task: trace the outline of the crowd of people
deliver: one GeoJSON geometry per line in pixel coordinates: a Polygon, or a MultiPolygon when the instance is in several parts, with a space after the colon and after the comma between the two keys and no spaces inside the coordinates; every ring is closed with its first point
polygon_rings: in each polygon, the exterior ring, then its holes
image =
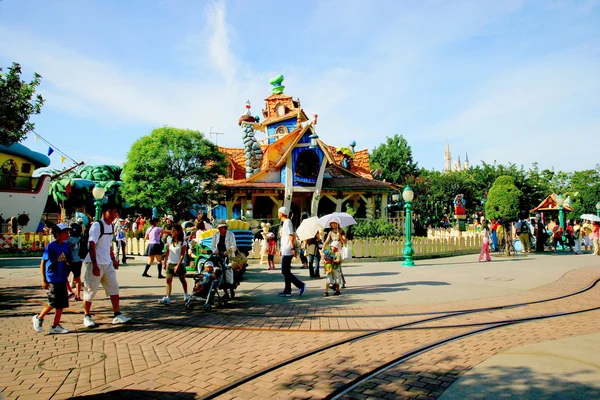
{"type": "Polygon", "coordinates": [[[588,220],[567,220],[564,230],[557,219],[550,220],[545,224],[540,217],[528,219],[523,218],[506,226],[502,221],[491,220],[489,224],[486,220],[482,220],[480,227],[483,237],[482,247],[479,258],[480,262],[491,261],[489,251],[503,251],[506,238],[505,231],[507,226],[510,230],[510,237],[515,237],[514,244],[515,250],[523,253],[551,251],[566,250],[578,254],[590,253],[596,256],[600,254],[599,242],[600,232],[600,222],[588,220]]]}

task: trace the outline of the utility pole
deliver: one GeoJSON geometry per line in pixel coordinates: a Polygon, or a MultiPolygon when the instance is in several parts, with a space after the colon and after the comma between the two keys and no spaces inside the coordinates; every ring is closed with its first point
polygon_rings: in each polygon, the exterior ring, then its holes
{"type": "Polygon", "coordinates": [[[219,146],[218,145],[218,135],[224,135],[224,133],[216,132],[212,132],[212,128],[211,126],[209,133],[210,136],[215,136],[215,145],[219,146]]]}

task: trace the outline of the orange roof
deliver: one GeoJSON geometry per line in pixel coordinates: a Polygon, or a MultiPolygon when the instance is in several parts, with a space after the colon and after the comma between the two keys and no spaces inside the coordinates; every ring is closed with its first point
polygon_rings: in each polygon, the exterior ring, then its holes
{"type": "MultiPolygon", "coordinates": [[[[370,165],[369,154],[367,149],[363,149],[355,152],[355,156],[350,165],[350,171],[364,178],[373,179],[371,173],[370,165]]],[[[327,146],[334,159],[336,164],[340,166],[344,156],[337,154],[337,148],[331,146],[327,146]]]]}
{"type": "MultiPolygon", "coordinates": [[[[529,212],[548,211],[558,211],[558,204],[557,202],[558,196],[555,192],[545,198],[538,206],[529,212]]],[[[567,206],[563,206],[564,211],[572,212],[573,210],[572,208],[567,206]]]]}

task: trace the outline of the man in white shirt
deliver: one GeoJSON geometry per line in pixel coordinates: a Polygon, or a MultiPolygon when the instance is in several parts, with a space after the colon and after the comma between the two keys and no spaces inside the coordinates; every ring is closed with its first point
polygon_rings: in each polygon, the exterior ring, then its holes
{"type": "Polygon", "coordinates": [[[118,260],[115,258],[112,246],[112,239],[114,231],[113,222],[117,217],[117,209],[113,206],[106,206],[103,213],[103,218],[99,221],[93,223],[90,228],[88,243],[88,253],[84,260],[84,298],[83,305],[85,314],[83,322],[86,327],[95,327],[96,325],[92,319],[90,313],[92,302],[101,283],[110,298],[114,313],[113,324],[120,324],[125,323],[131,320],[120,312],[120,307],[119,286],[116,277],[116,271],[119,265],[118,260]],[[99,224],[103,224],[102,228],[99,224]]]}
{"type": "Polygon", "coordinates": [[[295,243],[295,235],[292,223],[288,218],[289,212],[287,207],[281,207],[278,211],[279,218],[282,222],[281,235],[280,234],[282,259],[281,270],[285,278],[285,286],[283,292],[279,293],[279,296],[284,297],[291,297],[291,284],[293,283],[300,291],[300,296],[302,296],[306,288],[305,284],[296,277],[291,271],[291,264],[292,258],[296,256],[295,243]]]}

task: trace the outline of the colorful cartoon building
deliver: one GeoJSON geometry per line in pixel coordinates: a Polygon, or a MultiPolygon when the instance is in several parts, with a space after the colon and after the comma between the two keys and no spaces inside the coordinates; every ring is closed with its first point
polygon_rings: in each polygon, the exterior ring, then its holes
{"type": "Polygon", "coordinates": [[[324,143],[317,134],[317,114],[309,120],[299,101],[284,93],[283,76],[279,75],[270,82],[273,86],[273,93],[265,99],[265,107],[262,111],[262,118],[252,115],[250,103],[246,104],[246,113],[239,118],[239,125],[242,131],[243,148],[218,148],[225,154],[229,164],[226,175],[219,180],[226,190],[226,200],[214,209],[213,213],[216,218],[238,218],[243,215],[256,220],[276,219],[278,207],[285,206],[292,211],[295,221],[304,211],[310,215],[322,215],[336,211],[346,211],[346,205],[357,211],[356,217],[372,219],[378,215],[385,216],[387,204],[387,194],[395,188],[389,183],[375,180],[371,174],[368,149],[354,151],[356,143],[350,140],[349,147],[337,149],[324,143]],[[264,138],[256,138],[257,131],[264,134],[264,138]],[[380,206],[378,212],[374,209],[377,202],[380,206]]]}

